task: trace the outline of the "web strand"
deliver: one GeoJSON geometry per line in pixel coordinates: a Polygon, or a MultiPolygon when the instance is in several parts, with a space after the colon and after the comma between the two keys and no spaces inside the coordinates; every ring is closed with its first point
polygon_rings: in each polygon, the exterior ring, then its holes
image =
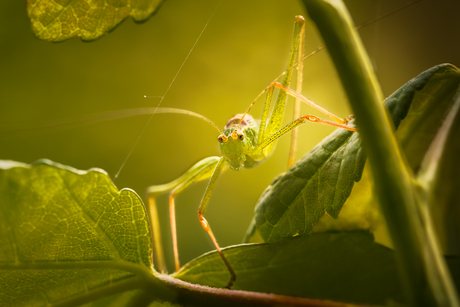
{"type": "MultiPolygon", "coordinates": [[[[154,111],[149,118],[130,150],[114,177],[114,181],[118,177],[125,165],[129,159],[140,140],[144,134],[151,121],[157,110],[160,106],[171,88],[182,69],[202,36],[208,25],[211,21],[222,1],[220,0],[197,38],[194,43],[175,75],[166,90],[164,94],[160,96],[155,97],[161,97],[160,100],[156,106],[154,111]]],[[[148,97],[144,95],[145,99],[148,97]]]]}

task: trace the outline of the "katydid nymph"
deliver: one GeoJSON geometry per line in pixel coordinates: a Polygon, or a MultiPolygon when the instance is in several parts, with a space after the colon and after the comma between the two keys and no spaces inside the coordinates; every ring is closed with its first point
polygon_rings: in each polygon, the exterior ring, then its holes
{"type": "MultiPolygon", "coordinates": [[[[156,210],[156,196],[169,191],[169,204],[170,224],[172,236],[175,266],[176,272],[180,267],[175,212],[175,198],[192,183],[210,178],[209,182],[198,209],[198,218],[203,228],[208,234],[226,266],[231,276],[227,287],[231,287],[236,278],[235,273],[220,248],[208,222],[204,217],[210,197],[220,174],[228,168],[238,171],[244,168],[251,168],[260,164],[272,153],[277,139],[290,131],[294,132],[296,127],[308,121],[321,123],[357,132],[356,128],[347,125],[352,116],[343,119],[318,106],[301,94],[303,60],[310,55],[304,56],[303,48],[304,42],[303,17],[297,15],[295,23],[293,40],[287,69],[267,87],[262,91],[243,113],[237,114],[230,118],[222,131],[218,128],[218,139],[222,156],[208,157],[195,164],[183,175],[175,180],[168,183],[149,187],[147,191],[151,218],[154,224],[158,221],[156,210]],[[303,102],[318,110],[335,121],[324,120],[312,115],[299,116],[298,112],[294,117],[294,121],[281,128],[287,96],[295,97],[297,105],[303,102]],[[252,107],[265,93],[267,95],[260,120],[256,120],[248,114],[252,107]],[[294,90],[290,88],[292,73],[297,70],[297,83],[294,90]],[[272,108],[271,104],[273,93],[276,88],[280,91],[272,108]],[[278,82],[282,77],[283,81],[278,82]]],[[[158,225],[154,225],[154,229],[157,268],[161,271],[166,272],[158,225]]],[[[290,167],[293,163],[296,137],[293,132],[293,138],[289,162],[290,167]]],[[[322,47],[310,53],[314,54],[322,47]]]]}
{"type": "MultiPolygon", "coordinates": [[[[249,108],[243,115],[231,117],[229,124],[231,127],[228,131],[222,132],[217,127],[218,132],[213,140],[210,140],[210,142],[218,140],[219,136],[223,134],[220,145],[228,147],[241,142],[246,145],[251,139],[255,148],[256,149],[252,149],[249,155],[244,154],[239,157],[246,158],[242,165],[242,167],[240,162],[240,168],[245,167],[255,166],[264,161],[273,150],[276,138],[281,136],[295,126],[300,124],[305,120],[316,120],[316,117],[306,117],[300,120],[291,123],[291,126],[281,129],[281,118],[284,111],[284,104],[286,100],[286,91],[289,95],[296,96],[301,92],[299,85],[293,86],[296,91],[290,90],[290,80],[279,81],[282,83],[274,83],[281,78],[277,78],[266,90],[264,90],[258,98],[262,96],[265,92],[271,97],[275,88],[281,88],[282,90],[278,99],[281,103],[276,103],[276,111],[270,114],[269,103],[270,99],[267,98],[264,110],[261,117],[261,122],[266,123],[257,127],[264,127],[251,135],[249,131],[258,129],[253,127],[257,125],[257,121],[254,121],[247,112],[249,112],[249,108]],[[233,132],[236,132],[237,139],[233,139],[233,132]],[[269,137],[278,131],[278,134],[274,135],[274,139],[269,137]],[[261,140],[267,141],[263,145],[261,140]],[[227,142],[223,141],[227,138],[227,142]]],[[[175,194],[172,196],[177,196],[193,179],[184,184],[186,178],[190,179],[193,172],[196,176],[192,178],[196,181],[204,180],[212,176],[213,171],[218,163],[224,169],[231,165],[226,160],[219,157],[212,157],[201,161],[189,170],[186,174],[174,181],[166,185],[156,186],[149,189],[151,193],[149,198],[152,209],[153,208],[152,203],[158,193],[174,190],[175,194]],[[209,169],[208,173],[202,169],[205,164],[209,169]],[[196,169],[201,167],[201,171],[196,169]]],[[[290,79],[290,73],[297,68],[302,76],[301,67],[304,57],[297,54],[303,51],[297,50],[297,53],[295,51],[291,52],[291,58],[293,55],[299,59],[293,61],[289,60],[288,68],[285,75],[285,79],[290,79]]],[[[118,116],[108,116],[105,118],[95,120],[97,121],[120,117],[128,117],[137,114],[145,114],[153,111],[143,112],[142,110],[134,111],[131,113],[121,110],[125,114],[118,116]]],[[[184,112],[164,108],[155,110],[156,113],[178,113],[192,115],[192,112],[184,112]]],[[[155,262],[156,269],[160,271],[165,271],[165,266],[157,259],[155,262]]],[[[174,233],[176,255],[178,252],[176,235],[174,233]]],[[[206,201],[210,198],[210,189],[205,195],[206,201]]],[[[176,258],[176,267],[180,267],[177,255],[176,258]]],[[[300,30],[296,37],[303,37],[300,30]]],[[[159,240],[155,238],[156,247],[158,247],[159,240]]],[[[297,84],[302,79],[297,76],[297,84]]],[[[175,222],[175,218],[171,218],[171,221],[175,222]]],[[[302,41],[296,44],[303,45],[302,41]]],[[[300,115],[293,117],[298,119],[300,115]]],[[[154,215],[153,209],[150,213],[154,215]]],[[[46,147],[41,144],[40,147],[46,147]]],[[[153,225],[155,228],[159,225],[153,225]]],[[[243,108],[240,112],[244,112],[243,108]]],[[[156,219],[152,218],[153,222],[156,219]]],[[[233,114],[227,114],[230,116],[233,114]]],[[[101,165],[94,162],[97,165],[101,165]]]]}
{"type": "MultiPolygon", "coordinates": [[[[180,267],[175,214],[175,197],[192,183],[210,178],[208,185],[198,209],[198,218],[203,228],[208,234],[230,273],[230,280],[226,288],[230,288],[236,279],[235,273],[220,248],[208,222],[204,216],[208,203],[217,180],[222,171],[228,168],[237,171],[243,168],[252,168],[263,162],[271,153],[278,138],[293,130],[298,126],[308,121],[316,123],[321,123],[357,132],[356,128],[347,125],[349,119],[342,119],[322,108],[300,94],[299,86],[296,91],[289,88],[294,68],[303,60],[304,25],[305,21],[302,16],[296,16],[291,51],[286,71],[282,75],[283,79],[281,83],[274,81],[252,102],[244,113],[237,114],[230,118],[222,131],[213,124],[219,132],[217,139],[220,144],[221,157],[214,156],[203,159],[194,165],[181,177],[167,184],[151,186],[147,189],[150,210],[153,224],[157,221],[155,197],[162,193],[170,191],[169,200],[170,223],[172,235],[175,265],[176,272],[180,267]],[[313,115],[296,116],[295,120],[281,128],[283,116],[288,95],[295,97],[297,101],[306,103],[335,120],[335,122],[321,119],[313,115]],[[248,114],[252,106],[265,92],[267,97],[264,104],[261,120],[256,120],[248,114]],[[280,90],[272,109],[271,107],[273,92],[276,87],[280,90]]],[[[162,271],[165,267],[160,244],[157,243],[159,238],[155,238],[157,264],[162,271]]],[[[299,69],[297,79],[301,84],[302,76],[301,69],[299,69]]]]}

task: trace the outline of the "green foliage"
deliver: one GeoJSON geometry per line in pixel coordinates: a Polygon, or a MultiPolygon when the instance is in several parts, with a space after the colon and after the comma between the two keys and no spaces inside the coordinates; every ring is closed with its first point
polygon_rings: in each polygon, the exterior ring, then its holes
{"type": "MultiPolygon", "coordinates": [[[[3,161],[0,166],[0,273],[0,304],[14,306],[77,306],[85,303],[89,306],[143,306],[155,300],[186,305],[213,306],[250,306],[266,303],[276,305],[341,305],[328,301],[313,301],[299,297],[350,301],[368,304],[385,304],[390,300],[412,304],[426,298],[425,304],[453,305],[457,303],[444,261],[427,233],[432,231],[427,207],[435,218],[437,233],[446,251],[458,250],[459,243],[451,229],[458,229],[458,194],[450,183],[458,179],[457,159],[460,147],[458,137],[460,99],[455,95],[459,84],[459,70],[448,65],[434,67],[410,82],[389,98],[386,104],[396,127],[403,118],[396,135],[402,149],[393,137],[390,122],[381,106],[375,78],[364,73],[371,65],[347,61],[355,53],[328,46],[334,60],[338,53],[348,59],[338,63],[338,70],[354,108],[360,133],[337,131],[320,144],[283,177],[278,177],[265,193],[257,206],[255,222],[249,232],[250,240],[259,226],[259,233],[268,243],[257,245],[239,245],[223,250],[237,273],[234,292],[204,287],[182,281],[220,287],[228,283],[228,272],[216,253],[209,253],[191,262],[172,277],[158,274],[153,268],[151,257],[151,235],[145,207],[135,193],[125,189],[118,191],[102,171],[80,171],[48,161],[28,165],[3,161]],[[341,219],[345,207],[353,207],[361,198],[368,199],[372,192],[369,188],[357,191],[364,164],[364,150],[369,155],[377,191],[397,252],[376,244],[368,232],[352,232],[308,234],[321,217],[328,216],[341,219]],[[409,278],[399,279],[401,267],[409,278]],[[354,201],[346,201],[350,193],[354,201]]],[[[138,21],[148,18],[160,3],[128,2],[36,1],[26,3],[34,31],[39,38],[57,41],[80,35],[83,40],[93,40],[110,30],[130,14],[138,21]]],[[[322,1],[304,0],[313,18],[331,22],[327,26],[318,22],[327,44],[353,44],[346,30],[337,38],[328,27],[341,29],[342,18],[327,6],[326,16],[312,13],[322,1]]],[[[458,277],[458,261],[450,264],[451,274],[458,277]]]]}
{"type": "Polygon", "coordinates": [[[369,158],[369,162],[375,182],[375,191],[393,243],[401,265],[403,282],[410,304],[418,306],[460,306],[458,294],[449,275],[435,236],[431,216],[426,212],[428,208],[433,206],[436,200],[433,196],[433,187],[440,178],[437,157],[448,147],[446,143],[458,114],[460,97],[455,97],[448,121],[442,126],[424,159],[422,167],[425,171],[422,175],[414,176],[394,135],[389,116],[380,102],[382,94],[370,61],[355,30],[350,17],[343,3],[335,1],[303,0],[311,19],[316,23],[328,49],[356,117],[364,148],[369,158]]]}
{"type": "Polygon", "coordinates": [[[337,219],[343,205],[350,194],[353,187],[354,181],[359,181],[364,168],[365,156],[361,148],[358,134],[347,130],[336,130],[299,161],[289,169],[287,173],[276,178],[264,192],[256,205],[255,214],[255,224],[265,242],[270,242],[297,235],[304,235],[310,233],[313,227],[325,213],[337,219]]]}
{"type": "Polygon", "coordinates": [[[53,304],[71,297],[76,300],[81,296],[118,283],[129,285],[136,282],[136,275],[143,271],[151,275],[151,243],[147,218],[145,209],[140,199],[133,191],[126,189],[118,191],[104,172],[96,169],[85,172],[44,160],[30,166],[8,161],[3,162],[0,172],[1,234],[2,242],[0,256],[0,267],[2,271],[0,305],[4,306],[15,305],[19,303],[30,306],[44,306],[48,303],[53,304]]]}
{"type": "Polygon", "coordinates": [[[27,12],[32,24],[32,29],[38,38],[55,42],[59,42],[77,36],[86,41],[94,40],[113,29],[126,18],[131,15],[136,22],[140,22],[145,20],[155,12],[161,4],[163,0],[124,0],[118,1],[110,0],[98,1],[92,0],[88,1],[80,0],[55,1],[51,0],[27,0],[27,12]]]}
{"type": "MultiPolygon", "coordinates": [[[[355,181],[360,181],[366,157],[362,149],[359,134],[344,130],[336,130],[316,146],[293,166],[288,172],[277,177],[264,192],[256,205],[254,221],[248,232],[248,241],[258,241],[250,238],[257,230],[265,242],[270,242],[295,235],[304,235],[310,233],[318,221],[325,213],[334,218],[338,218],[341,209],[351,192],[355,181]]],[[[450,65],[439,65],[428,70],[407,83],[385,100],[385,105],[397,129],[402,120],[407,117],[402,123],[402,131],[398,130],[397,136],[403,145],[406,154],[415,171],[419,166],[424,155],[439,128],[446,113],[451,106],[456,87],[459,85],[460,75],[458,69],[450,65]],[[428,121],[419,120],[427,117],[431,119],[428,121]],[[434,113],[428,116],[427,112],[434,113]],[[417,146],[416,150],[411,148],[417,146]]],[[[360,200],[367,198],[360,190],[360,200]]],[[[369,188],[366,193],[373,193],[369,188]]]]}
{"type": "MultiPolygon", "coordinates": [[[[110,296],[97,302],[95,306],[109,306],[157,299],[178,302],[163,291],[165,287],[180,297],[180,292],[174,284],[151,270],[151,243],[148,217],[141,201],[135,193],[127,189],[118,191],[102,170],[79,171],[50,161],[39,161],[31,166],[14,162],[4,161],[0,173],[1,235],[3,243],[0,249],[1,304],[13,306],[24,304],[43,307],[47,304],[77,305],[110,296]],[[157,295],[146,295],[141,289],[146,287],[157,295]]],[[[291,227],[285,225],[279,227],[279,236],[271,243],[233,246],[224,250],[238,277],[233,289],[282,295],[383,305],[389,299],[405,303],[403,289],[399,277],[395,252],[374,242],[371,234],[364,232],[351,232],[314,234],[292,239],[291,227]]],[[[459,71],[451,65],[439,65],[423,73],[406,84],[386,100],[386,104],[396,125],[408,128],[421,109],[430,109],[431,104],[439,105],[440,98],[451,101],[454,85],[459,83],[459,71]]],[[[313,166],[318,166],[320,173],[336,164],[346,164],[347,157],[339,151],[352,152],[360,167],[341,167],[353,169],[353,177],[361,176],[364,157],[357,133],[337,130],[328,137],[283,177],[277,178],[264,194],[256,211],[268,204],[263,201],[290,193],[296,185],[288,183],[280,187],[278,183],[292,178],[290,173],[306,172],[315,173],[313,166]],[[344,161],[321,160],[316,153],[322,151],[330,155],[339,152],[344,161]],[[335,143],[339,150],[330,150],[335,143]]],[[[215,287],[224,287],[228,281],[228,271],[217,253],[213,252],[202,256],[186,265],[173,277],[189,282],[215,287]]],[[[324,190],[338,180],[329,175],[328,180],[316,181],[317,190],[324,190]]],[[[277,203],[270,203],[274,208],[273,219],[281,220],[287,214],[277,208],[277,203]]],[[[316,219],[316,211],[304,210],[307,221],[316,219]]],[[[307,183],[302,195],[311,194],[307,183]]],[[[295,199],[285,202],[289,207],[296,204],[295,199]]],[[[185,295],[185,301],[194,299],[185,295]]],[[[441,126],[440,121],[431,128],[441,126]]],[[[458,266],[456,262],[452,262],[452,268],[458,266]]],[[[419,137],[415,131],[412,138],[419,137]]]]}
{"type": "MultiPolygon", "coordinates": [[[[389,297],[403,303],[402,288],[398,278],[398,272],[394,251],[375,243],[371,234],[364,232],[344,232],[342,233],[327,233],[289,239],[268,244],[242,245],[225,249],[225,253],[237,275],[237,280],[233,288],[250,291],[316,298],[370,304],[384,304],[389,297]],[[366,274],[357,274],[357,272],[366,272],[366,274]]],[[[224,287],[228,281],[228,272],[217,253],[212,253],[194,260],[185,266],[173,276],[189,282],[203,284],[215,287],[224,287]]]]}

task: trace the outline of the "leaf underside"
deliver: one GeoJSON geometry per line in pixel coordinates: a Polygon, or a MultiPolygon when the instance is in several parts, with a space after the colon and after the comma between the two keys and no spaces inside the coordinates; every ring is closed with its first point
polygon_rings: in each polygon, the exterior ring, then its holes
{"type": "Polygon", "coordinates": [[[104,0],[100,1],[92,0],[27,0],[27,12],[31,21],[32,29],[36,36],[41,39],[56,42],[62,41],[77,36],[86,41],[94,40],[107,33],[113,29],[126,18],[130,15],[137,22],[144,21],[149,17],[158,9],[163,0],[104,0]]]}
{"type": "Polygon", "coordinates": [[[25,305],[30,306],[44,306],[71,298],[80,297],[107,286],[113,286],[119,283],[129,283],[136,275],[125,267],[132,267],[151,272],[151,248],[149,228],[145,208],[136,193],[126,189],[118,191],[105,173],[95,169],[86,172],[80,171],[51,162],[42,160],[30,165],[4,161],[0,166],[0,262],[0,305],[5,306],[25,305]]]}

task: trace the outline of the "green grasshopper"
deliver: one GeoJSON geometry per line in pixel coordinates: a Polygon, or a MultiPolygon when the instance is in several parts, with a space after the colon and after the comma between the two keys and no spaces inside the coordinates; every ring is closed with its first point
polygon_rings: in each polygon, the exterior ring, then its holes
{"type": "MultiPolygon", "coordinates": [[[[142,114],[176,113],[185,114],[201,118],[214,126],[218,132],[217,139],[220,145],[222,156],[203,159],[190,168],[185,174],[173,181],[162,185],[151,186],[148,190],[148,198],[153,230],[156,253],[156,264],[159,271],[166,272],[166,268],[161,243],[155,199],[161,193],[170,192],[169,200],[170,220],[172,234],[175,265],[176,271],[180,268],[175,215],[175,197],[192,183],[211,178],[199,207],[198,215],[200,223],[207,232],[230,272],[231,278],[227,287],[230,287],[236,278],[235,274],[218,245],[209,225],[204,217],[209,200],[220,173],[230,168],[236,170],[255,167],[267,159],[272,152],[278,138],[291,131],[296,131],[296,127],[308,121],[317,122],[355,131],[355,128],[347,126],[348,119],[342,119],[320,107],[301,95],[302,71],[303,60],[310,55],[304,56],[304,19],[297,16],[295,24],[292,46],[286,71],[260,93],[244,113],[233,116],[222,131],[211,121],[205,117],[189,111],[169,108],[149,108],[154,110],[133,110],[132,114],[124,110],[120,112],[116,111],[111,115],[107,114],[102,119],[96,114],[96,120],[91,116],[84,120],[76,120],[75,123],[88,121],[93,122],[142,114]],[[285,127],[281,127],[286,101],[288,95],[295,97],[297,101],[306,103],[334,119],[336,122],[326,121],[312,115],[294,115],[296,119],[285,127]],[[250,109],[263,94],[267,94],[260,121],[254,119],[249,113],[250,109]],[[297,69],[297,83],[294,90],[290,89],[293,70],[297,69]],[[277,87],[280,91],[271,109],[273,92],[277,87]]],[[[289,164],[292,165],[294,153],[291,148],[290,160],[289,164]]],[[[67,125],[73,123],[64,119],[67,125]]],[[[59,120],[58,127],[62,124],[59,120]]],[[[52,123],[47,126],[53,127],[52,123]]],[[[316,53],[319,49],[310,54],[316,53]]],[[[297,139],[294,134],[293,139],[297,139]]]]}
{"type": "MultiPolygon", "coordinates": [[[[304,123],[309,122],[325,124],[357,132],[357,128],[346,126],[350,118],[342,119],[319,106],[300,94],[299,86],[296,91],[289,88],[291,81],[293,68],[298,67],[304,58],[303,53],[305,19],[301,16],[296,16],[295,21],[293,39],[288,63],[286,71],[259,94],[244,113],[236,115],[230,118],[222,131],[213,123],[208,120],[219,132],[217,139],[220,145],[221,157],[216,156],[205,158],[194,165],[183,175],[174,181],[161,185],[150,186],[147,190],[148,198],[154,232],[157,262],[159,269],[165,271],[164,259],[159,237],[155,197],[162,193],[169,192],[169,210],[176,272],[180,267],[175,212],[175,198],[186,188],[193,183],[210,178],[209,182],[198,209],[198,218],[201,225],[208,234],[226,266],[231,276],[227,288],[230,288],[236,279],[235,273],[220,248],[208,222],[204,216],[212,193],[218,178],[221,173],[228,168],[237,171],[243,168],[251,168],[257,166],[268,158],[279,138],[304,123]],[[295,120],[285,126],[281,127],[288,95],[295,97],[298,103],[303,102],[322,112],[336,121],[336,122],[321,119],[313,115],[296,116],[295,120]],[[251,108],[265,92],[267,97],[265,101],[260,121],[248,114],[251,108]],[[273,92],[275,88],[280,89],[272,109],[271,107],[273,92]],[[282,83],[276,82],[283,76],[282,83]]],[[[297,82],[301,84],[302,76],[301,69],[298,69],[297,82]]],[[[291,151],[292,158],[295,151],[291,151]]],[[[293,158],[290,159],[292,165],[293,158]]]]}

